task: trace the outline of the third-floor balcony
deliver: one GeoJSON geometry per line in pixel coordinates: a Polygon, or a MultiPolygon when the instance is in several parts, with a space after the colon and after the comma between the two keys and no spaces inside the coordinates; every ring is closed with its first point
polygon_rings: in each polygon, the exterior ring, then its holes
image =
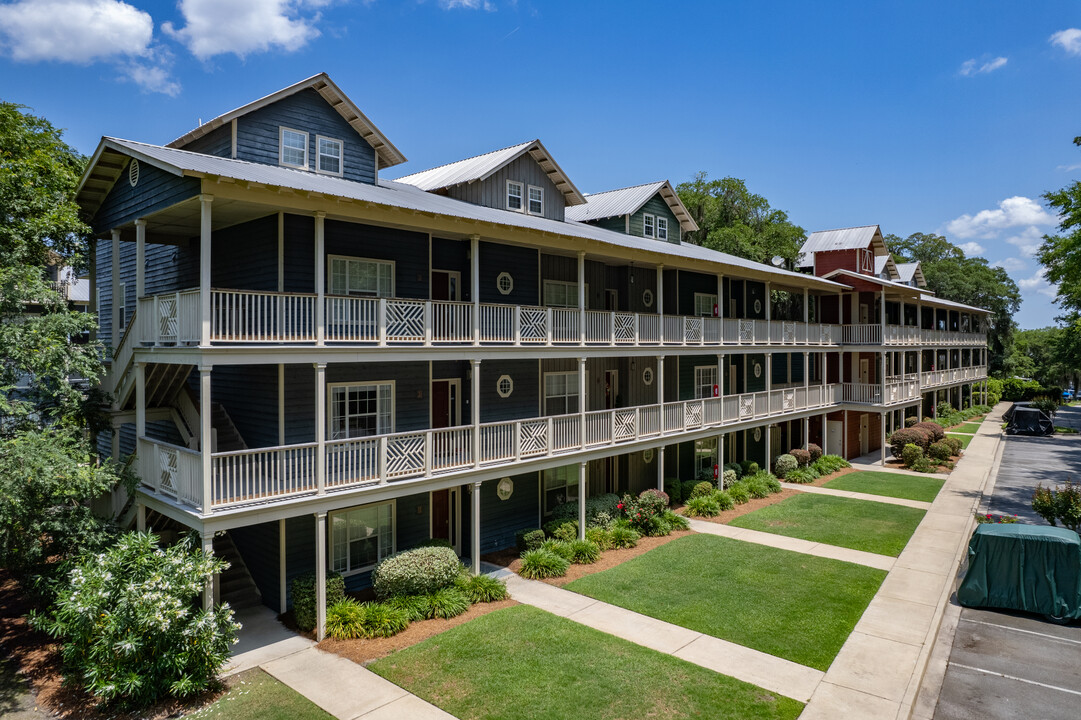
{"type": "Polygon", "coordinates": [[[965,332],[931,329],[922,329],[916,326],[886,325],[865,323],[842,326],[841,344],[850,345],[921,346],[933,345],[950,346],[986,346],[986,332],[965,332]]]}

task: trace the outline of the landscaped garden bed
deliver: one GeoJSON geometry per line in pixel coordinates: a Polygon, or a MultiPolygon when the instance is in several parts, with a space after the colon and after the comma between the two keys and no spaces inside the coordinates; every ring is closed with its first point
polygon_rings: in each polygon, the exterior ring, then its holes
{"type": "Polygon", "coordinates": [[[887,573],[873,568],[705,534],[696,534],[673,542],[602,573],[586,576],[568,585],[566,589],[643,614],[818,669],[826,670],[878,589],[887,573]]]}
{"type": "Polygon", "coordinates": [[[976,435],[959,433],[947,432],[947,437],[952,437],[960,441],[962,450],[966,450],[973,439],[976,435]]]}
{"type": "Polygon", "coordinates": [[[926,502],[932,502],[945,482],[943,479],[920,475],[867,471],[855,471],[829,480],[823,485],[828,488],[926,502]]]}
{"type": "Polygon", "coordinates": [[[492,613],[371,664],[369,669],[463,720],[586,718],[601,720],[654,717],[674,720],[705,717],[736,720],[795,719],[804,708],[801,703],[653,650],[645,648],[532,607],[519,606],[492,613]]]}

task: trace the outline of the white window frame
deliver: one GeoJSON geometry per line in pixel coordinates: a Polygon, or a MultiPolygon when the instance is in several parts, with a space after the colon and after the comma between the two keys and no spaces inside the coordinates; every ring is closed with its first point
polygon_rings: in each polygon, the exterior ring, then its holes
{"type": "Polygon", "coordinates": [[[522,213],[526,211],[526,185],[520,181],[506,180],[506,186],[505,205],[507,209],[513,212],[518,212],[522,213]],[[511,190],[512,186],[517,187],[518,193],[517,192],[518,208],[512,207],[511,202],[512,197],[511,190]]]}
{"type": "Polygon", "coordinates": [[[668,219],[657,215],[655,219],[656,225],[656,238],[662,240],[668,240],[668,219]]]}
{"type": "Polygon", "coordinates": [[[117,344],[119,346],[119,339],[123,334],[127,325],[126,298],[126,293],[127,283],[122,281],[119,285],[119,297],[114,300],[117,302],[117,313],[119,325],[118,332],[119,332],[117,344]]]}
{"type": "Polygon", "coordinates": [[[541,187],[531,185],[527,187],[527,193],[525,198],[526,202],[526,209],[527,213],[532,215],[543,216],[544,212],[544,189],[541,187]],[[532,193],[535,191],[539,193],[539,202],[540,206],[539,210],[534,211],[532,207],[533,201],[532,193]]]}
{"type": "Polygon", "coordinates": [[[654,238],[656,237],[656,217],[651,214],[643,214],[643,237],[654,238]]]}
{"type": "Polygon", "coordinates": [[[330,548],[330,568],[337,571],[343,576],[348,576],[369,571],[380,561],[396,553],[396,503],[393,500],[328,512],[328,544],[330,548]],[[374,510],[378,513],[384,508],[389,508],[389,527],[386,532],[389,546],[385,548],[381,547],[384,534],[382,524],[377,524],[374,535],[377,542],[377,562],[362,566],[349,567],[349,560],[348,556],[350,541],[348,534],[349,523],[348,516],[353,513],[374,510]],[[335,541],[335,521],[342,517],[346,524],[346,540],[344,544],[346,555],[344,569],[338,569],[338,551],[339,545],[335,541]]]}
{"type": "Polygon", "coordinates": [[[342,440],[363,437],[370,437],[393,433],[396,426],[396,382],[392,380],[377,380],[373,381],[360,381],[333,383],[327,383],[327,412],[326,423],[328,440],[342,440]],[[349,388],[376,388],[376,394],[377,410],[375,414],[376,420],[376,432],[372,435],[349,436],[348,431],[348,408],[343,419],[345,427],[344,432],[335,430],[336,420],[335,415],[334,398],[335,390],[346,389],[347,394],[346,403],[348,403],[348,392],[349,388]],[[389,416],[386,420],[388,427],[380,427],[378,407],[380,387],[387,387],[389,396],[389,416]]]}
{"type": "Polygon", "coordinates": [[[508,398],[513,394],[514,386],[513,378],[507,374],[503,374],[498,377],[496,383],[496,391],[499,397],[504,398],[508,398]],[[504,391],[504,384],[506,384],[506,388],[504,391]]]}
{"type": "Polygon", "coordinates": [[[327,260],[327,282],[330,294],[341,295],[347,295],[363,297],[394,297],[396,276],[396,262],[392,260],[338,255],[328,255],[327,260]],[[343,261],[349,263],[369,263],[377,265],[389,266],[390,287],[388,295],[380,295],[378,287],[373,295],[367,291],[349,291],[349,272],[347,266],[346,275],[346,288],[344,292],[339,292],[334,286],[334,279],[333,266],[335,261],[343,261]]]}
{"type": "Polygon", "coordinates": [[[509,295],[513,292],[514,286],[514,281],[513,276],[508,272],[504,271],[499,273],[496,279],[496,288],[499,293],[503,295],[509,295]],[[504,280],[506,280],[506,287],[504,287],[504,280]]]}
{"type": "Polygon", "coordinates": [[[579,469],[577,465],[567,465],[558,467],[546,469],[541,472],[541,480],[540,487],[542,507],[542,514],[546,516],[550,515],[557,505],[548,506],[548,491],[564,488],[564,504],[578,501],[578,495],[581,484],[579,469]],[[549,478],[563,481],[561,485],[554,485],[550,488],[546,487],[549,478]],[[569,477],[563,476],[568,473],[573,476],[573,483],[569,477]],[[574,493],[573,498],[571,494],[572,488],[574,493]]]}
{"type": "Polygon", "coordinates": [[[704,366],[695,366],[693,375],[694,381],[694,399],[703,399],[713,397],[713,387],[718,384],[717,375],[717,364],[704,366]],[[702,394],[704,390],[707,394],[702,394]]]}
{"type": "Polygon", "coordinates": [[[542,388],[544,407],[544,415],[569,414],[579,413],[581,409],[579,392],[578,371],[555,371],[553,372],[544,372],[542,388]],[[563,376],[565,381],[564,392],[560,394],[549,394],[549,388],[548,379],[555,376],[563,376]],[[555,413],[549,410],[549,400],[555,400],[562,399],[564,406],[564,413],[555,413]],[[570,410],[570,404],[573,397],[576,408],[570,410]]]}
{"type": "Polygon", "coordinates": [[[694,459],[695,475],[697,476],[698,471],[705,469],[711,471],[717,463],[718,456],[717,452],[718,448],[717,439],[716,435],[711,437],[700,438],[694,441],[694,459]]]}
{"type": "Polygon", "coordinates": [[[714,314],[714,308],[718,303],[718,296],[714,294],[696,292],[694,295],[694,315],[701,317],[712,317],[714,314]]]}
{"type": "MultiPolygon", "coordinates": [[[[344,141],[327,136],[317,135],[315,147],[316,151],[315,164],[315,169],[317,173],[330,175],[339,177],[343,176],[344,170],[344,141]],[[339,148],[339,154],[337,155],[338,165],[338,172],[323,169],[321,165],[321,160],[324,155],[321,150],[321,141],[325,141],[337,143],[339,148]]],[[[333,157],[328,155],[327,157],[333,157]]]]}
{"type": "MultiPolygon", "coordinates": [[[[309,133],[283,126],[279,126],[279,164],[286,167],[309,170],[309,133]],[[304,138],[304,162],[301,164],[290,163],[285,160],[285,146],[284,142],[286,132],[294,133],[304,138]]],[[[295,150],[298,148],[291,148],[290,149],[295,150]]]]}
{"type": "MultiPolygon", "coordinates": [[[[553,307],[578,309],[578,285],[577,281],[544,280],[542,286],[544,303],[545,307],[553,307]],[[564,304],[559,304],[554,298],[557,289],[564,293],[564,304]]],[[[587,309],[589,296],[589,284],[585,283],[584,291],[587,309]]]]}

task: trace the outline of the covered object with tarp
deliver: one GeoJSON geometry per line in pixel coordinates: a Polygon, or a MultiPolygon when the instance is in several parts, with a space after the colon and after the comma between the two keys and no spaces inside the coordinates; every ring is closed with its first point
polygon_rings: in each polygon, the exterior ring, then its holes
{"type": "Polygon", "coordinates": [[[1052,435],[1054,431],[1053,421],[1042,411],[1032,407],[1015,407],[1011,408],[1011,415],[1007,422],[1006,435],[1013,435],[1044,436],[1052,435]]]}
{"type": "Polygon", "coordinates": [[[1076,532],[1063,528],[1017,524],[986,524],[978,526],[969,544],[967,573],[957,592],[958,601],[962,606],[1010,609],[1043,614],[1054,619],[1072,620],[1081,617],[1081,539],[1076,532]]]}

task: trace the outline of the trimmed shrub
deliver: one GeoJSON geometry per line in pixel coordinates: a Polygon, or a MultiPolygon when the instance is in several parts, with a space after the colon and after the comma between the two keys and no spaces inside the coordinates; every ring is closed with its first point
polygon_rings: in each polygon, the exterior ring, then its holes
{"type": "Polygon", "coordinates": [[[726,491],[736,504],[744,504],[748,502],[750,498],[750,492],[745,482],[741,481],[729,487],[726,491]]]}
{"type": "Polygon", "coordinates": [[[664,490],[669,495],[671,503],[677,503],[682,502],[682,484],[677,478],[665,478],[664,483],[664,490]]]}
{"type": "Polygon", "coordinates": [[[448,586],[426,595],[427,606],[426,619],[449,619],[462,614],[469,609],[470,601],[463,590],[453,586],[448,586]]]}
{"type": "Polygon", "coordinates": [[[734,508],[735,503],[730,494],[722,490],[715,491],[713,496],[722,512],[734,508]]]}
{"type": "Polygon", "coordinates": [[[653,521],[660,516],[668,505],[669,495],[654,489],[646,489],[636,498],[629,495],[624,496],[621,509],[631,524],[639,533],[648,535],[658,533],[661,529],[653,521]]]}
{"type": "Polygon", "coordinates": [[[937,405],[936,409],[938,417],[947,416],[953,414],[955,411],[950,403],[941,403],[937,405]]]}
{"type": "Polygon", "coordinates": [[[810,455],[810,462],[815,462],[824,455],[822,448],[818,445],[813,443],[809,443],[807,448],[810,455]]]}
{"type": "MultiPolygon", "coordinates": [[[[365,615],[365,611],[361,604],[351,598],[347,598],[327,607],[326,616],[326,634],[336,639],[351,639],[364,637],[362,627],[365,615]]],[[[397,610],[404,616],[408,619],[408,615],[403,610],[397,610]]]]}
{"type": "Polygon", "coordinates": [[[737,482],[738,476],[734,470],[726,469],[723,473],[722,478],[723,488],[726,488],[737,482]]]}
{"type": "Polygon", "coordinates": [[[739,463],[727,463],[723,466],[725,471],[732,471],[736,477],[737,481],[742,475],[742,468],[739,463]]]}
{"type": "Polygon", "coordinates": [[[375,566],[371,576],[373,589],[378,597],[383,598],[399,595],[429,594],[451,584],[460,571],[460,561],[452,549],[441,547],[423,547],[399,553],[385,559],[375,566]]]}
{"type": "MultiPolygon", "coordinates": [[[[313,572],[296,577],[292,580],[291,589],[294,617],[298,628],[305,631],[315,630],[316,620],[316,597],[315,576],[313,572]]],[[[344,580],[340,574],[327,570],[326,581],[326,603],[328,607],[339,602],[345,598],[344,580]]]]}
{"type": "Polygon", "coordinates": [[[694,497],[685,504],[685,512],[688,516],[695,517],[714,517],[720,514],[721,510],[720,505],[716,498],[712,496],[704,496],[694,497]]]}
{"type": "MultiPolygon", "coordinates": [[[[621,500],[617,494],[607,493],[592,497],[588,497],[585,502],[585,510],[587,526],[599,524],[596,521],[599,515],[604,514],[611,518],[618,514],[617,506],[621,500]]],[[[554,521],[577,521],[579,513],[578,502],[562,503],[554,509],[550,518],[554,521]]]]}
{"type": "Polygon", "coordinates": [[[406,614],[407,618],[411,621],[419,621],[427,618],[428,604],[427,596],[423,595],[401,595],[388,598],[383,604],[389,607],[400,610],[406,614]]]}
{"type": "Polygon", "coordinates": [[[570,541],[566,541],[553,539],[548,539],[542,544],[540,549],[550,552],[569,561],[572,559],[572,551],[570,545],[570,541]]]}
{"type": "Polygon", "coordinates": [[[788,474],[785,478],[787,482],[803,484],[811,483],[820,477],[819,473],[812,467],[808,466],[803,468],[798,468],[788,474]]]}
{"type": "Polygon", "coordinates": [[[636,547],[640,534],[631,527],[613,527],[609,532],[609,537],[613,548],[619,549],[636,547]]]}
{"type": "Polygon", "coordinates": [[[557,527],[552,536],[557,540],[565,542],[570,542],[577,538],[579,534],[578,521],[572,522],[564,522],[557,527]]]}
{"type": "Polygon", "coordinates": [[[943,441],[949,446],[951,455],[953,456],[957,456],[961,454],[963,447],[963,443],[959,438],[951,436],[947,436],[943,441]]]}
{"type": "Polygon", "coordinates": [[[1037,396],[1032,401],[1031,406],[1043,412],[1053,419],[1057,412],[1058,406],[1057,400],[1047,396],[1037,396]]]}
{"type": "Polygon", "coordinates": [[[943,427],[939,424],[934,422],[928,422],[924,423],[919,423],[913,426],[913,429],[924,429],[931,436],[931,440],[925,448],[929,446],[930,442],[936,442],[942,440],[945,435],[943,427]]]}
{"type": "Polygon", "coordinates": [[[526,528],[516,532],[515,536],[516,546],[519,552],[523,552],[527,550],[535,549],[541,545],[545,538],[545,534],[542,529],[526,528]]]}
{"type": "Polygon", "coordinates": [[[586,539],[597,544],[601,551],[611,549],[613,546],[610,530],[602,527],[595,527],[586,529],[586,539]]]}
{"type": "Polygon", "coordinates": [[[928,451],[927,456],[934,460],[943,461],[948,461],[952,453],[949,445],[943,441],[932,443],[928,451]]]}
{"type": "Polygon", "coordinates": [[[840,456],[836,455],[825,455],[812,463],[811,467],[820,477],[831,474],[843,468],[848,468],[852,465],[846,460],[840,456]]]}
{"type": "Polygon", "coordinates": [[[919,422],[919,419],[915,416],[907,416],[904,421],[904,428],[910,428],[919,422]]]}
{"type": "Polygon", "coordinates": [[[772,492],[764,476],[756,473],[744,481],[751,497],[759,499],[768,497],[772,492]]]}
{"type": "Polygon", "coordinates": [[[905,445],[902,451],[901,456],[903,462],[906,467],[913,467],[917,461],[923,458],[923,449],[914,443],[910,443],[905,445]]]}
{"type": "Polygon", "coordinates": [[[470,603],[488,603],[506,599],[508,595],[505,584],[500,580],[487,575],[473,575],[462,573],[454,584],[465,594],[470,603]]]}
{"type": "Polygon", "coordinates": [[[1063,527],[1077,532],[1081,526],[1081,485],[1067,478],[1063,486],[1058,486],[1054,489],[1043,487],[1042,482],[1038,484],[1033,494],[1032,503],[1033,510],[1053,526],[1060,522],[1063,527]]]}
{"type": "Polygon", "coordinates": [[[790,472],[800,466],[797,460],[792,454],[783,454],[778,456],[774,461],[774,465],[773,470],[777,477],[784,478],[790,472]]]}
{"type": "Polygon", "coordinates": [[[360,603],[350,598],[341,601],[327,608],[326,628],[327,634],[337,639],[372,638],[390,637],[404,631],[411,621],[411,613],[404,609],[385,603],[376,602],[360,603]]]}
{"type": "Polygon", "coordinates": [[[416,547],[436,547],[451,548],[453,547],[449,540],[442,538],[430,538],[419,543],[416,547]]]}
{"type": "Polygon", "coordinates": [[[677,514],[670,510],[665,510],[661,518],[663,522],[667,524],[669,528],[669,532],[673,531],[688,530],[690,527],[689,521],[682,516],[677,514]]]}
{"type": "Polygon", "coordinates": [[[564,576],[571,563],[564,558],[548,550],[542,548],[522,553],[522,564],[518,574],[528,579],[541,579],[564,576]]]}
{"type": "Polygon", "coordinates": [[[806,467],[811,462],[810,451],[799,448],[793,448],[787,453],[796,459],[799,467],[806,467]]]}
{"type": "Polygon", "coordinates": [[[573,564],[593,564],[599,559],[601,550],[597,544],[587,539],[585,540],[576,540],[568,544],[572,554],[570,559],[573,564]]]}
{"type": "Polygon", "coordinates": [[[910,469],[917,472],[930,473],[937,471],[937,462],[932,461],[926,457],[921,456],[914,462],[910,469]]]}
{"type": "Polygon", "coordinates": [[[712,483],[706,482],[698,482],[695,486],[691,494],[691,498],[707,497],[712,495],[715,489],[712,483]]]}
{"type": "Polygon", "coordinates": [[[745,477],[757,473],[760,469],[760,468],[757,462],[744,460],[739,463],[742,470],[741,477],[745,477]]]}
{"type": "Polygon", "coordinates": [[[894,457],[901,458],[904,449],[906,445],[911,444],[917,445],[922,450],[930,446],[930,435],[919,424],[911,428],[899,429],[892,433],[890,440],[891,452],[894,457]]]}
{"type": "Polygon", "coordinates": [[[682,502],[686,503],[693,497],[694,490],[697,486],[698,482],[694,480],[682,482],[681,491],[682,502]]]}

